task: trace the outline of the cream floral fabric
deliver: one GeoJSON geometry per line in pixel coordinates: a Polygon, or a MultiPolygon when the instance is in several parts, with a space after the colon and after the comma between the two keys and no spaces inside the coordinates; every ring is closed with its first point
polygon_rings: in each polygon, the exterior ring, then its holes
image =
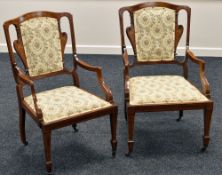
{"type": "Polygon", "coordinates": [[[160,60],[168,61],[174,59],[174,52],[175,30],[175,11],[167,8],[159,7],[148,7],[134,12],[134,17],[135,35],[136,45],[137,57],[138,61],[162,61],[160,60]]]}
{"type": "Polygon", "coordinates": [[[61,70],[63,69],[62,55],[61,50],[61,46],[59,32],[58,23],[56,19],[47,17],[37,17],[39,18],[34,18],[21,23],[21,31],[23,43],[27,60],[28,68],[30,76],[35,76],[44,74],[61,70]]]}
{"type": "Polygon", "coordinates": [[[141,76],[130,78],[129,82],[130,96],[130,104],[133,105],[157,104],[174,103],[200,102],[208,101],[208,99],[197,89],[189,82],[183,77],[179,76],[169,75],[164,75],[162,76],[141,76]]]}
{"type": "MultiPolygon", "coordinates": [[[[111,104],[104,100],[74,86],[66,86],[64,87],[63,87],[38,93],[37,94],[37,103],[40,109],[42,110],[43,114],[43,119],[45,123],[53,122],[54,121],[76,115],[85,113],[90,111],[94,111],[100,109],[111,106],[111,104]]],[[[35,111],[33,99],[31,95],[24,99],[27,104],[35,111]]]]}

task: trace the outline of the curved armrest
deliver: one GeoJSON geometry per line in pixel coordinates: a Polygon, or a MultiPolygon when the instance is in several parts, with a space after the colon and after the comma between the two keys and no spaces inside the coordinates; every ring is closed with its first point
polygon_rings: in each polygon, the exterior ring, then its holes
{"type": "Polygon", "coordinates": [[[202,86],[203,92],[204,93],[206,97],[210,98],[210,89],[208,81],[205,75],[205,62],[202,60],[198,58],[189,50],[186,51],[186,56],[194,63],[198,64],[199,66],[199,73],[202,86]]]}
{"type": "Polygon", "coordinates": [[[31,92],[33,99],[35,110],[37,115],[40,119],[41,121],[43,117],[41,109],[38,107],[37,102],[36,92],[34,86],[34,82],[27,76],[17,67],[16,68],[16,69],[18,77],[19,80],[17,81],[22,82],[22,86],[26,84],[30,86],[31,90],[31,92]]]}
{"type": "Polygon", "coordinates": [[[109,103],[114,103],[113,100],[112,92],[111,91],[107,85],[105,83],[103,78],[102,71],[101,67],[96,67],[89,64],[83,61],[78,59],[77,57],[75,60],[76,65],[77,65],[86,70],[93,72],[95,72],[97,76],[98,82],[100,86],[100,87],[104,93],[107,101],[111,102],[109,103]]]}
{"type": "Polygon", "coordinates": [[[34,82],[27,76],[17,67],[16,66],[17,74],[19,79],[22,83],[24,86],[24,84],[28,84],[30,86],[34,86],[34,82]]]}

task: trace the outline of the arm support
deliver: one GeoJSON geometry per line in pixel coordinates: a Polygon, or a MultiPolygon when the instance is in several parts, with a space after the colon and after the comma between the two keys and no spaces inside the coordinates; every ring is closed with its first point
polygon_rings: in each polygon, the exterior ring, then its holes
{"type": "Polygon", "coordinates": [[[128,87],[128,83],[127,83],[129,79],[129,63],[128,54],[126,49],[125,47],[123,54],[122,55],[124,67],[124,73],[123,71],[124,75],[124,87],[126,91],[127,89],[127,93],[129,88],[128,87]]]}
{"type": "Polygon", "coordinates": [[[83,61],[78,59],[79,58],[75,58],[75,64],[86,70],[93,72],[95,72],[97,76],[98,82],[100,86],[100,87],[104,93],[107,101],[111,102],[109,103],[114,103],[113,100],[112,92],[111,91],[107,85],[105,83],[103,78],[102,71],[101,67],[97,67],[90,65],[87,63],[83,61]]]}
{"type": "Polygon", "coordinates": [[[19,81],[22,85],[22,87],[25,85],[29,85],[31,90],[31,92],[33,99],[35,109],[36,113],[40,120],[42,120],[43,117],[41,109],[38,107],[37,103],[37,99],[35,90],[34,86],[34,82],[27,76],[17,67],[16,68],[16,69],[18,77],[18,83],[19,81]]]}
{"type": "Polygon", "coordinates": [[[186,53],[187,58],[188,58],[194,63],[198,64],[199,66],[199,73],[202,86],[202,90],[205,96],[209,98],[210,98],[210,89],[208,81],[205,75],[205,62],[202,60],[198,58],[189,50],[187,50],[186,53]]]}

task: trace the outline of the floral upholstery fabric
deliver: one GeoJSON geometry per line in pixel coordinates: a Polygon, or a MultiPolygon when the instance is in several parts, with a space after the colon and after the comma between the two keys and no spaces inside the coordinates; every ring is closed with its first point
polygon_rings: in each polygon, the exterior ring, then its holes
{"type": "Polygon", "coordinates": [[[166,75],[162,75],[164,76],[141,76],[130,78],[129,82],[130,96],[130,104],[133,105],[158,104],[175,103],[201,102],[208,101],[208,100],[204,95],[182,76],[166,75]]]}
{"type": "Polygon", "coordinates": [[[61,70],[63,69],[63,65],[61,47],[58,23],[56,19],[47,17],[40,17],[31,19],[25,21],[20,25],[22,37],[22,39],[27,60],[28,68],[30,77],[31,76],[36,76],[57,71],[61,70]]]}
{"type": "Polygon", "coordinates": [[[169,61],[174,59],[174,54],[175,32],[175,11],[168,8],[158,7],[148,7],[134,12],[134,19],[135,33],[136,47],[137,57],[138,61],[169,61]]]}
{"type": "MultiPolygon", "coordinates": [[[[47,123],[66,118],[91,111],[93,111],[107,107],[111,106],[112,105],[108,102],[100,98],[89,93],[74,86],[66,86],[64,87],[58,88],[38,93],[37,94],[37,101],[38,107],[42,110],[43,114],[43,119],[45,123],[47,123]]],[[[25,102],[31,107],[31,109],[35,111],[33,99],[31,95],[29,96],[24,98],[25,102]]]]}

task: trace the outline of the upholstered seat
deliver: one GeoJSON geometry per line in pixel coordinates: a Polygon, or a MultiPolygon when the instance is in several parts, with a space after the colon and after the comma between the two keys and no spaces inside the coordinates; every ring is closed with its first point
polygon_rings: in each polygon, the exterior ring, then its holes
{"type": "MultiPolygon", "coordinates": [[[[43,115],[43,119],[45,123],[54,122],[57,120],[66,119],[71,116],[73,117],[74,116],[82,114],[89,112],[91,112],[111,106],[112,105],[108,102],[100,98],[81,89],[74,86],[66,86],[64,87],[58,88],[42,92],[36,94],[38,107],[39,106],[41,108],[43,115]]],[[[25,102],[30,106],[33,111],[35,111],[32,95],[29,96],[24,98],[25,102]]]]}
{"type": "Polygon", "coordinates": [[[168,75],[164,75],[162,76],[142,76],[130,78],[129,82],[130,96],[130,105],[141,105],[152,104],[177,103],[181,103],[200,102],[209,101],[202,93],[182,76],[168,75]]]}

